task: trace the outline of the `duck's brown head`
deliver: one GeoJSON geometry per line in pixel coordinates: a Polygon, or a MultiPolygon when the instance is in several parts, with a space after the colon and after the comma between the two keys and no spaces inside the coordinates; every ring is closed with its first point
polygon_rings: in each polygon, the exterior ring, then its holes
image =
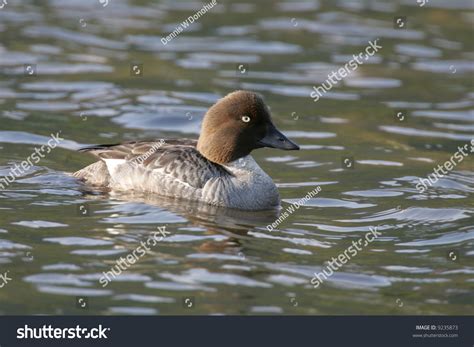
{"type": "Polygon", "coordinates": [[[245,156],[255,149],[265,147],[276,148],[286,150],[298,150],[299,146],[290,140],[277,129],[273,123],[268,108],[261,97],[253,92],[245,91],[235,91],[222,98],[207,111],[203,121],[197,147],[200,153],[213,162],[221,164],[225,164],[245,156]]]}

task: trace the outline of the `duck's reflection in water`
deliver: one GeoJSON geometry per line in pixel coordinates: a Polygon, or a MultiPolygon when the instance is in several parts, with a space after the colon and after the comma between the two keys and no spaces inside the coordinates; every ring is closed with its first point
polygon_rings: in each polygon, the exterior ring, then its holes
{"type": "MultiPolygon", "coordinates": [[[[199,251],[208,253],[213,252],[221,252],[225,249],[232,249],[232,253],[239,254],[243,251],[241,247],[241,239],[246,236],[249,230],[261,229],[266,229],[267,225],[272,223],[280,216],[280,208],[275,208],[270,210],[254,211],[241,210],[215,206],[198,202],[171,198],[148,194],[119,192],[110,192],[97,195],[97,194],[84,193],[86,198],[95,200],[104,199],[118,200],[124,202],[143,203],[154,206],[171,212],[184,218],[196,226],[201,227],[206,229],[205,235],[224,235],[228,237],[224,243],[216,240],[202,242],[198,247],[199,251]]],[[[157,223],[161,222],[157,219],[157,223]]]]}

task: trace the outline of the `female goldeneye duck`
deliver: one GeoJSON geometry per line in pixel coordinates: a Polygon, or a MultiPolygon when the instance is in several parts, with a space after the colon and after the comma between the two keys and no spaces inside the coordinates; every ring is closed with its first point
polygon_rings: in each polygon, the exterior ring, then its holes
{"type": "Polygon", "coordinates": [[[248,91],[236,91],[222,98],[208,110],[204,117],[199,140],[183,139],[166,139],[154,141],[139,141],[113,145],[102,145],[85,148],[79,151],[92,153],[101,160],[73,174],[88,184],[124,191],[140,191],[165,196],[199,201],[218,206],[248,210],[257,210],[270,209],[279,205],[280,201],[277,188],[270,177],[262,170],[250,155],[251,151],[258,148],[267,147],[289,150],[298,150],[299,146],[290,140],[278,130],[272,122],[269,110],[260,96],[248,91]]]}

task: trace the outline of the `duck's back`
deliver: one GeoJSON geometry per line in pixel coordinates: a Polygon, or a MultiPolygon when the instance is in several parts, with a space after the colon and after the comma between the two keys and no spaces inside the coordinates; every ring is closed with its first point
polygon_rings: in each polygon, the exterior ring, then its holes
{"type": "Polygon", "coordinates": [[[137,190],[156,193],[163,195],[181,197],[186,196],[191,199],[202,189],[209,180],[230,174],[223,167],[208,160],[199,153],[196,148],[197,141],[186,139],[169,139],[156,141],[139,141],[113,145],[103,145],[85,148],[80,151],[92,153],[101,160],[75,173],[73,175],[92,185],[122,190],[137,190]]]}

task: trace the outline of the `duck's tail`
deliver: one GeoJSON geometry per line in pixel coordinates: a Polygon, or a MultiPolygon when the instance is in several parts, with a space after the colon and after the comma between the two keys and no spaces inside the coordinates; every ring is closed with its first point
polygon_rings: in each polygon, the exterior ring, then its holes
{"type": "Polygon", "coordinates": [[[108,186],[110,179],[110,175],[107,168],[106,164],[102,161],[98,161],[74,173],[73,172],[73,176],[89,184],[97,186],[108,186]]]}

